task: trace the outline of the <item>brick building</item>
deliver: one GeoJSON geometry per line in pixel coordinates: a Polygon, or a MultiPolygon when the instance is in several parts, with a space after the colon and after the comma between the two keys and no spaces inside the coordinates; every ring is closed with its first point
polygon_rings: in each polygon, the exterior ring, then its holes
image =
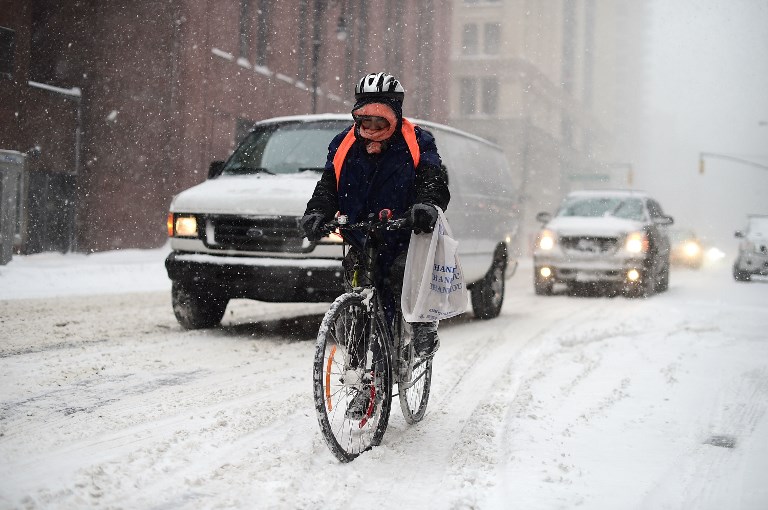
{"type": "Polygon", "coordinates": [[[253,121],[280,115],[349,111],[354,82],[363,74],[383,69],[400,76],[406,88],[405,115],[444,122],[449,117],[445,75],[449,72],[451,0],[385,0],[374,4],[363,0],[172,0],[165,2],[146,0],[56,2],[52,0],[0,1],[0,148],[27,153],[18,250],[26,253],[53,249],[81,251],[157,247],[165,242],[164,220],[172,195],[203,180],[210,160],[225,158],[253,121]]]}

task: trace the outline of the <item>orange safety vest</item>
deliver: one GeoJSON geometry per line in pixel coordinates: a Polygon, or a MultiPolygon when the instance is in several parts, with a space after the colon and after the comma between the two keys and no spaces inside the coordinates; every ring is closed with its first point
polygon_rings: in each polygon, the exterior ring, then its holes
{"type": "MultiPolygon", "coordinates": [[[[333,161],[338,189],[343,164],[349,150],[354,143],[356,139],[353,126],[344,138],[336,151],[333,161]]],[[[405,140],[411,154],[414,164],[414,168],[418,167],[420,159],[420,150],[417,141],[414,124],[403,117],[401,132],[405,140]]]]}

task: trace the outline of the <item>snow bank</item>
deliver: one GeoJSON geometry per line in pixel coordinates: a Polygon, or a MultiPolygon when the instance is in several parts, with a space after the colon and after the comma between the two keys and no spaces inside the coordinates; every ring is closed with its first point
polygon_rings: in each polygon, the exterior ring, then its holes
{"type": "Polygon", "coordinates": [[[78,295],[116,294],[170,290],[171,283],[167,276],[164,264],[165,258],[170,251],[170,244],[161,248],[149,250],[120,250],[90,254],[74,253],[65,254],[50,252],[26,256],[15,256],[6,266],[0,266],[0,300],[55,297],[78,295]]]}

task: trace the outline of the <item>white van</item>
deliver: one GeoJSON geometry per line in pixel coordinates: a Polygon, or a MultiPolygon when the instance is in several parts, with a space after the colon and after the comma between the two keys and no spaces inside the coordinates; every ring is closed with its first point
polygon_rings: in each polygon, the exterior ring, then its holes
{"type": "MultiPolygon", "coordinates": [[[[172,285],[173,310],[180,324],[187,329],[211,327],[220,323],[229,299],[244,298],[272,302],[330,302],[343,292],[342,245],[328,237],[316,243],[307,240],[298,225],[326,162],[328,145],[334,136],[352,123],[351,115],[326,114],[275,118],[259,122],[226,162],[212,162],[206,181],[177,195],[171,203],[168,224],[172,253],[167,257],[166,266],[172,285]]],[[[445,214],[460,245],[460,258],[471,295],[472,307],[476,316],[485,319],[496,317],[501,309],[506,278],[512,277],[517,265],[512,244],[517,233],[518,214],[509,165],[501,149],[488,141],[446,126],[424,121],[413,121],[433,134],[448,175],[452,199],[445,214]]]]}

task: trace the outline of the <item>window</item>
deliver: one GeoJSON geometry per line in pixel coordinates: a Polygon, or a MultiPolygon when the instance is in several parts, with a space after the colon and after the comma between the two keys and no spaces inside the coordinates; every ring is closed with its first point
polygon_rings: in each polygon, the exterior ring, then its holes
{"type": "Polygon", "coordinates": [[[478,26],[475,24],[465,24],[463,28],[462,41],[462,54],[467,55],[474,55],[478,53],[478,26]]]}
{"type": "Polygon", "coordinates": [[[459,83],[460,101],[459,110],[462,115],[471,115],[477,112],[476,100],[477,94],[477,87],[476,80],[472,78],[461,78],[459,83]]]}
{"type": "Polygon", "coordinates": [[[251,43],[252,19],[251,17],[250,0],[240,0],[240,11],[239,34],[239,56],[242,58],[248,59],[250,55],[251,43]]]}
{"type": "Polygon", "coordinates": [[[482,79],[482,113],[487,114],[495,114],[498,110],[499,85],[499,81],[497,77],[488,77],[482,79]]]}
{"type": "MultiPolygon", "coordinates": [[[[297,53],[298,63],[298,69],[297,76],[303,81],[311,79],[310,73],[311,61],[310,51],[308,50],[311,39],[309,31],[301,27],[298,31],[298,49],[297,53]]],[[[308,0],[300,0],[299,5],[299,19],[305,20],[308,19],[308,0]]]]}
{"type": "Polygon", "coordinates": [[[648,200],[647,204],[649,213],[652,218],[659,218],[664,216],[660,205],[654,200],[648,200]]]}
{"type": "Polygon", "coordinates": [[[267,65],[267,57],[269,49],[269,27],[270,5],[270,0],[259,0],[259,7],[257,13],[258,18],[257,21],[256,58],[255,64],[262,66],[267,65]]]}
{"type": "Polygon", "coordinates": [[[12,78],[14,69],[15,57],[15,31],[11,29],[3,27],[0,27],[0,77],[12,78]]]}
{"type": "Polygon", "coordinates": [[[327,158],[329,141],[349,123],[333,121],[320,122],[290,122],[257,126],[252,132],[248,134],[228,161],[222,171],[222,175],[243,175],[267,172],[282,174],[312,171],[322,172],[327,158]]]}
{"type": "Polygon", "coordinates": [[[484,26],[484,53],[490,55],[498,55],[501,44],[501,23],[486,23],[484,26]]]}

